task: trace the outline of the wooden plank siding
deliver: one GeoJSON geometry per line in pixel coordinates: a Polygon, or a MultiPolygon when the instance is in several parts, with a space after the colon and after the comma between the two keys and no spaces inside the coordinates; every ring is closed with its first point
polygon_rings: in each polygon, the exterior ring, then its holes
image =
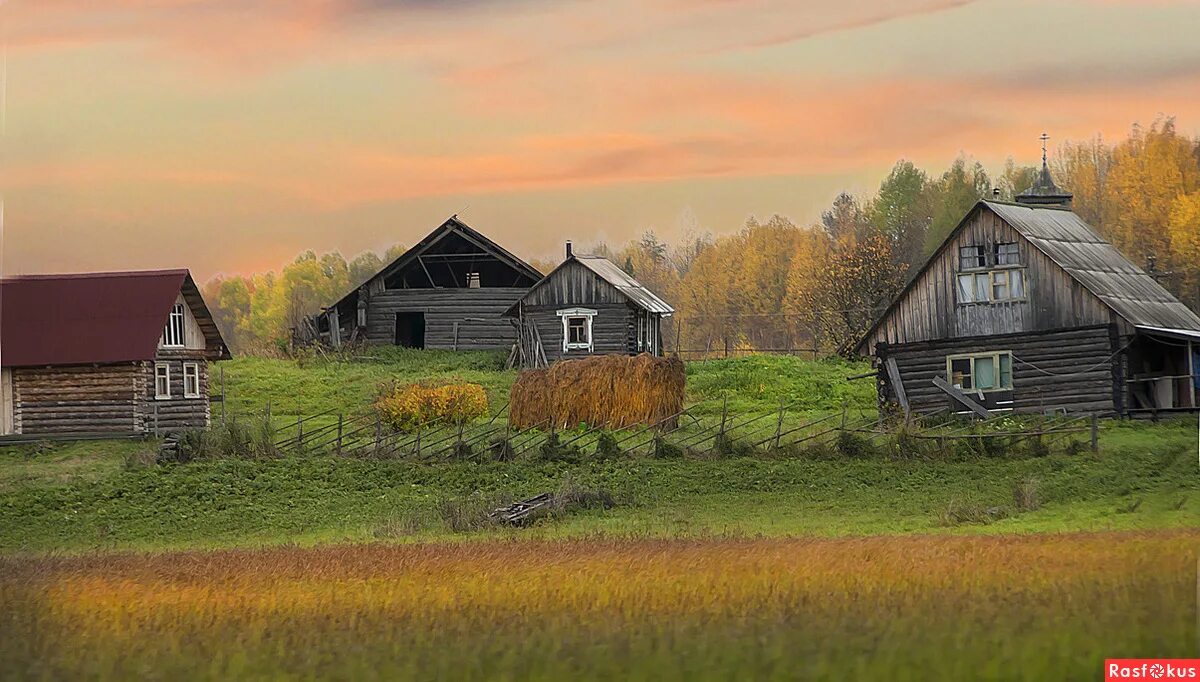
{"type": "MultiPolygon", "coordinates": [[[[932,383],[935,376],[946,379],[946,358],[951,355],[1005,351],[1012,351],[1013,409],[1018,412],[1040,413],[1052,408],[1077,413],[1115,414],[1121,410],[1120,386],[1123,382],[1117,335],[1112,325],[1102,325],[1033,334],[1022,333],[946,339],[895,345],[881,343],[876,346],[877,363],[882,365],[890,360],[895,360],[910,406],[914,412],[928,413],[951,407],[949,397],[932,383]]],[[[880,371],[878,381],[880,402],[897,402],[897,394],[886,373],[880,371]]]]}
{"type": "Polygon", "coordinates": [[[628,304],[628,298],[610,283],[597,276],[590,270],[577,262],[568,262],[556,271],[552,279],[544,282],[532,290],[524,300],[526,307],[552,306],[559,308],[578,306],[593,308],[602,304],[628,304]]]}
{"type": "Polygon", "coordinates": [[[1016,332],[1037,332],[1093,325],[1107,325],[1118,321],[1114,313],[1098,298],[1038,249],[1029,244],[1018,232],[991,210],[981,207],[963,226],[961,230],[942,246],[925,269],[899,298],[878,327],[868,338],[865,350],[869,352],[877,343],[904,344],[937,339],[965,338],[1016,332]],[[989,248],[996,243],[1017,243],[1025,276],[1025,299],[1018,301],[998,303],[958,304],[956,276],[959,272],[959,247],[983,244],[989,248]]]}
{"type": "Polygon", "coordinates": [[[401,312],[422,312],[425,318],[425,347],[437,349],[482,350],[511,347],[517,337],[512,321],[502,317],[503,312],[519,300],[529,289],[518,287],[485,287],[479,288],[408,289],[383,289],[371,294],[366,307],[366,341],[375,344],[394,344],[396,315],[401,312]],[[457,323],[458,340],[455,346],[455,323],[457,323]]]}
{"type": "Polygon", "coordinates": [[[590,354],[631,354],[635,352],[636,342],[635,309],[627,303],[594,303],[585,307],[598,311],[592,320],[593,349],[591,353],[586,350],[563,351],[563,331],[561,319],[557,313],[559,309],[573,306],[525,306],[524,311],[524,321],[537,325],[546,357],[549,362],[586,356],[590,354]]]}

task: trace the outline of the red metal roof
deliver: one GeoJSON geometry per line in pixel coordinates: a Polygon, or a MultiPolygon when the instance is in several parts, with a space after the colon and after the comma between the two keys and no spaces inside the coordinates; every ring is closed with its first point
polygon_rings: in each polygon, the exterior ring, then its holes
{"type": "Polygon", "coordinates": [[[27,366],[121,362],[153,359],[170,310],[180,293],[188,270],[172,270],[23,276],[0,279],[0,363],[4,366],[27,366]]]}

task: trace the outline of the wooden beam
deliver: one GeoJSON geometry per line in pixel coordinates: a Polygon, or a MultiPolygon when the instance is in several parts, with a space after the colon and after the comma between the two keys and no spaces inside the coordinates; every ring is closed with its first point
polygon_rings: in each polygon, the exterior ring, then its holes
{"type": "Polygon", "coordinates": [[[896,361],[894,357],[888,357],[885,363],[889,381],[904,412],[906,420],[911,416],[911,410],[903,382],[900,375],[896,361]]]}
{"type": "Polygon", "coordinates": [[[991,416],[990,412],[976,401],[972,399],[959,389],[950,384],[940,376],[933,378],[932,383],[944,392],[982,418],[988,418],[991,416]]]}
{"type": "Polygon", "coordinates": [[[422,267],[428,279],[431,286],[435,288],[438,288],[433,279],[431,274],[422,257],[419,254],[416,258],[422,267]]]}

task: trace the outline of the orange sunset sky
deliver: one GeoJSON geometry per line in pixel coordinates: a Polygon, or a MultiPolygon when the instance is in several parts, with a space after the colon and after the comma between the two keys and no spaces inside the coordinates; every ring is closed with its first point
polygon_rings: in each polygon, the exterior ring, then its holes
{"type": "Polygon", "coordinates": [[[348,257],[397,242],[411,244],[453,212],[524,257],[557,257],[562,240],[623,242],[650,227],[669,239],[692,219],[717,235],[738,230],[748,215],[782,214],[801,224],[815,220],[839,190],[868,194],[901,156],[937,173],[964,151],[996,171],[1007,157],[1034,164],[1043,130],[1056,142],[1093,136],[1124,137],[1132,123],[1172,113],[1185,134],[1200,130],[1200,2],[1192,0],[942,0],[806,2],[767,0],[9,0],[1,5],[5,54],[2,177],[4,222],[2,264],[5,273],[189,266],[198,277],[277,268],[303,249],[338,250],[348,257]]]}

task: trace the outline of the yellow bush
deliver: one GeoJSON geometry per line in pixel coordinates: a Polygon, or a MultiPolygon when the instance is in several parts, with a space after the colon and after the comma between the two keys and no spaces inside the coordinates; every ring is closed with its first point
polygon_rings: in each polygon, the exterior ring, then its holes
{"type": "Polygon", "coordinates": [[[405,431],[414,430],[420,426],[436,423],[462,424],[488,413],[489,406],[486,392],[480,384],[466,383],[440,383],[422,382],[394,387],[384,391],[376,401],[376,408],[385,422],[395,429],[405,431]]]}

